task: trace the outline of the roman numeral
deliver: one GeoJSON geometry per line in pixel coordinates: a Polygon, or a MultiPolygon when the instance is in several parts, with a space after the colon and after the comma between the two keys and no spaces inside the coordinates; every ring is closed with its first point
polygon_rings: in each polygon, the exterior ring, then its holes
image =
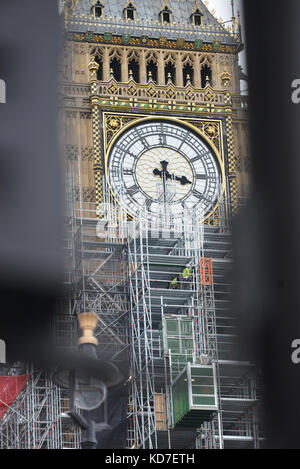
{"type": "Polygon", "coordinates": [[[125,175],[132,176],[133,174],[133,170],[131,169],[126,168],[123,170],[123,174],[125,175]]]}
{"type": "Polygon", "coordinates": [[[136,194],[139,190],[138,186],[136,185],[135,185],[131,186],[131,187],[127,189],[129,195],[132,196],[136,194]]]}
{"type": "Polygon", "coordinates": [[[190,160],[191,163],[194,163],[200,159],[202,158],[198,155],[199,156],[197,156],[190,160]]]}
{"type": "Polygon", "coordinates": [[[128,156],[127,155],[135,159],[137,158],[137,156],[131,152],[125,147],[116,146],[115,148],[119,149],[121,153],[121,155],[123,155],[128,156]]]}
{"type": "Polygon", "coordinates": [[[200,192],[195,189],[192,192],[193,195],[197,198],[202,201],[204,201],[208,203],[212,202],[211,201],[205,197],[200,192]]]}
{"type": "Polygon", "coordinates": [[[205,174],[196,174],[196,179],[201,180],[211,180],[215,179],[215,176],[211,176],[211,175],[209,176],[205,174]]]}
{"type": "Polygon", "coordinates": [[[192,194],[197,198],[201,200],[204,199],[203,194],[202,194],[198,191],[195,189],[193,189],[192,194]]]}
{"type": "Polygon", "coordinates": [[[160,135],[160,142],[162,145],[166,145],[166,135],[162,134],[164,135],[160,135]]]}

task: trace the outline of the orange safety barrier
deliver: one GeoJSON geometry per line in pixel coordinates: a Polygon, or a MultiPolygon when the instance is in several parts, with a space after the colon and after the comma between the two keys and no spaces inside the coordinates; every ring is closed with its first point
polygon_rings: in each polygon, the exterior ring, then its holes
{"type": "Polygon", "coordinates": [[[200,269],[201,285],[213,285],[213,273],[212,262],[212,258],[206,258],[204,257],[200,259],[200,269]]]}

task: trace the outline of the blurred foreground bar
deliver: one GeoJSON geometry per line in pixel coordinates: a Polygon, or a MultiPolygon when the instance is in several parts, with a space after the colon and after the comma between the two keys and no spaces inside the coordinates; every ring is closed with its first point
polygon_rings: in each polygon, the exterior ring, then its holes
{"type": "Polygon", "coordinates": [[[61,178],[57,144],[57,70],[60,34],[57,2],[52,0],[30,0],[13,2],[9,0],[1,0],[0,11],[0,59],[1,67],[0,78],[5,81],[7,91],[6,104],[0,104],[0,207],[1,219],[0,242],[0,269],[1,327],[0,337],[6,340],[8,359],[24,359],[34,352],[39,355],[38,342],[43,342],[48,329],[59,287],[62,273],[61,238],[61,178]]]}
{"type": "Polygon", "coordinates": [[[235,231],[236,279],[236,311],[242,319],[242,335],[243,343],[262,366],[265,389],[265,422],[267,439],[265,444],[266,448],[300,448],[299,426],[300,418],[300,367],[291,362],[291,344],[294,338],[300,338],[300,287],[299,283],[300,253],[300,141],[298,137],[300,126],[300,106],[292,104],[291,97],[292,91],[291,84],[293,80],[300,77],[300,37],[299,32],[300,4],[299,0],[291,0],[285,5],[268,0],[244,1],[246,18],[250,101],[251,141],[251,154],[253,165],[253,195],[248,207],[236,222],[235,231]]]}

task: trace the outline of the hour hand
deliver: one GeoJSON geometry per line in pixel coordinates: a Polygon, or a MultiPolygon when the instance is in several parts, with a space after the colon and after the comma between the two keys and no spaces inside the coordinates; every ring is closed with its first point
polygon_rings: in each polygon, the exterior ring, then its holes
{"type": "Polygon", "coordinates": [[[160,170],[156,168],[153,170],[153,174],[156,176],[160,176],[161,178],[162,174],[162,170],[161,172],[160,170]]]}
{"type": "Polygon", "coordinates": [[[160,170],[156,168],[153,170],[153,174],[156,176],[160,176],[162,178],[164,174],[166,180],[174,178],[174,175],[172,175],[166,170],[164,170],[160,171],[160,170]]]}
{"type": "Polygon", "coordinates": [[[190,181],[184,176],[180,177],[176,176],[175,179],[181,183],[181,185],[193,184],[190,182],[192,181],[190,181]]]}
{"type": "Polygon", "coordinates": [[[175,179],[175,180],[180,182],[182,186],[189,184],[193,184],[184,176],[180,177],[176,176],[173,174],[171,174],[167,171],[160,171],[160,170],[156,168],[153,170],[153,174],[156,176],[158,176],[162,177],[163,172],[164,172],[166,180],[167,179],[175,179]]]}

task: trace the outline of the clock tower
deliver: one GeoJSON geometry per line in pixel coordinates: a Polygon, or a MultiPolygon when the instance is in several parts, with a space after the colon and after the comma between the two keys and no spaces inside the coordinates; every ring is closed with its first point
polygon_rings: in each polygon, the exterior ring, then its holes
{"type": "Polygon", "coordinates": [[[100,353],[129,360],[132,367],[123,411],[127,435],[124,448],[228,448],[258,447],[260,438],[257,417],[256,383],[252,365],[243,361],[233,352],[236,328],[230,309],[230,222],[247,192],[248,182],[247,153],[247,98],[240,93],[240,71],[237,54],[242,50],[241,36],[234,19],[233,29],[228,30],[208,9],[205,2],[192,0],[133,0],[67,0],[64,6],[66,37],[63,62],[60,73],[63,93],[63,136],[72,190],[71,205],[81,244],[80,269],[71,309],[78,312],[82,308],[91,310],[99,316],[100,353]],[[149,239],[148,224],[159,218],[167,205],[174,220],[184,219],[182,239],[177,232],[149,239]],[[130,240],[124,230],[134,225],[135,236],[130,240]]]}

